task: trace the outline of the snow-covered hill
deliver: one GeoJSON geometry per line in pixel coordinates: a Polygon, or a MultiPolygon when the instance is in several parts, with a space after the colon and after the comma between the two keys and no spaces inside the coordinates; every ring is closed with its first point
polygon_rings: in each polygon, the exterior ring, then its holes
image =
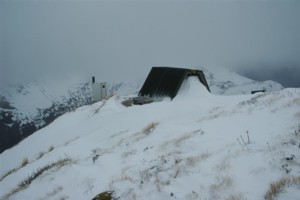
{"type": "MultiPolygon", "coordinates": [[[[29,135],[52,122],[55,119],[65,113],[84,105],[88,105],[92,103],[92,98],[91,83],[87,80],[77,80],[65,80],[65,82],[32,82],[17,86],[9,87],[0,92],[0,153],[14,145],[29,135]]],[[[203,69],[211,89],[212,93],[225,95],[244,94],[249,94],[253,90],[259,90],[264,89],[267,91],[277,91],[283,88],[281,85],[272,81],[259,82],[248,79],[228,70],[217,68],[207,68],[199,67],[203,69]]],[[[120,95],[137,94],[143,83],[140,79],[129,82],[108,83],[110,94],[114,93],[120,95]]]]}
{"type": "Polygon", "coordinates": [[[163,101],[141,106],[124,107],[121,103],[126,97],[116,95],[107,100],[79,108],[63,115],[49,125],[33,134],[11,149],[7,150],[0,155],[0,199],[91,199],[101,192],[113,192],[112,196],[116,199],[238,199],[256,200],[265,198],[272,199],[275,195],[280,199],[298,199],[300,182],[300,89],[287,89],[262,94],[222,96],[209,93],[199,81],[191,77],[182,86],[178,94],[171,102],[167,99],[163,101]]]}
{"type": "Polygon", "coordinates": [[[204,66],[203,70],[208,81],[212,93],[216,94],[229,95],[245,94],[249,94],[252,92],[250,91],[259,90],[264,90],[269,92],[276,91],[283,89],[282,85],[274,81],[269,80],[260,82],[259,81],[255,81],[248,78],[242,76],[232,71],[222,68],[205,68],[204,66]]]}

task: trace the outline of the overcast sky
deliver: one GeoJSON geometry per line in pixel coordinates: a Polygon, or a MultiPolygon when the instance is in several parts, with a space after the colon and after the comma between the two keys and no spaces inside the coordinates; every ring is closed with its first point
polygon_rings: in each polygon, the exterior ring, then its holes
{"type": "Polygon", "coordinates": [[[197,66],[218,66],[236,69],[242,73],[259,79],[278,79],[285,68],[290,70],[294,76],[286,75],[282,83],[289,87],[300,78],[300,0],[286,0],[276,1],[272,0],[256,1],[235,0],[193,1],[88,1],[63,0],[61,1],[49,0],[0,0],[0,37],[1,85],[40,78],[53,80],[57,79],[74,77],[85,78],[95,75],[98,80],[108,81],[125,80],[145,77],[152,66],[172,66],[193,68],[197,66]],[[270,75],[264,77],[266,73],[270,75]]]}

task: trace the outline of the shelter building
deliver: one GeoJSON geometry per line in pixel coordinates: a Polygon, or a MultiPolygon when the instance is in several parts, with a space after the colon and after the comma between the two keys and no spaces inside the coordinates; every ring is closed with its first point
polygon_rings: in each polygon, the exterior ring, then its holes
{"type": "Polygon", "coordinates": [[[172,100],[176,96],[184,80],[191,76],[196,76],[202,84],[206,87],[209,92],[210,90],[204,74],[202,70],[197,70],[181,68],[165,67],[152,67],[152,68],[141,89],[138,95],[140,96],[153,98],[170,97],[172,100]]]}

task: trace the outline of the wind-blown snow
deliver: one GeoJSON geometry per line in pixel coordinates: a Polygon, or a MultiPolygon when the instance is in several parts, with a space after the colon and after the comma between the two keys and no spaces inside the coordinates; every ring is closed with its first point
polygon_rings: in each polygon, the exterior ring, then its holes
{"type": "MultiPolygon", "coordinates": [[[[13,199],[91,199],[98,194],[105,191],[114,191],[114,196],[123,199],[225,199],[231,197],[252,200],[263,199],[271,183],[283,177],[300,176],[300,154],[299,150],[300,140],[298,131],[300,118],[300,89],[285,89],[277,92],[249,95],[221,96],[209,93],[197,79],[190,78],[185,81],[176,97],[171,101],[157,102],[141,106],[124,107],[121,103],[125,97],[115,95],[108,100],[81,107],[60,117],[51,124],[30,136],[13,148],[5,151],[0,156],[1,165],[0,177],[4,177],[0,183],[0,198],[3,198],[34,171],[48,164],[67,157],[73,160],[72,164],[45,172],[34,180],[29,186],[7,197],[13,199]],[[19,165],[25,157],[29,162],[24,168],[19,165]],[[293,155],[294,159],[290,161],[285,159],[293,155]],[[6,172],[17,169],[5,177],[6,172]],[[48,150],[53,145],[53,151],[48,150]],[[43,151],[43,157],[38,156],[43,151]]],[[[298,199],[299,186],[292,186],[280,195],[284,200],[286,195],[291,199],[298,199]]]]}

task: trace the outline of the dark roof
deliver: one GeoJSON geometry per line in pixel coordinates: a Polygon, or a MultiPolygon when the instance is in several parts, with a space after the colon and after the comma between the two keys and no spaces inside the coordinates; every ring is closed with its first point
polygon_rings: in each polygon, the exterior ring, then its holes
{"type": "Polygon", "coordinates": [[[179,90],[182,83],[187,77],[192,76],[197,76],[199,80],[207,89],[209,91],[209,87],[205,78],[204,73],[200,70],[196,70],[180,68],[164,67],[152,67],[152,68],[139,93],[139,96],[156,97],[169,97],[172,99],[177,95],[178,91],[179,90]]]}
{"type": "Polygon", "coordinates": [[[251,94],[254,94],[260,92],[265,93],[267,91],[264,89],[260,90],[257,90],[251,91],[251,94]]]}

